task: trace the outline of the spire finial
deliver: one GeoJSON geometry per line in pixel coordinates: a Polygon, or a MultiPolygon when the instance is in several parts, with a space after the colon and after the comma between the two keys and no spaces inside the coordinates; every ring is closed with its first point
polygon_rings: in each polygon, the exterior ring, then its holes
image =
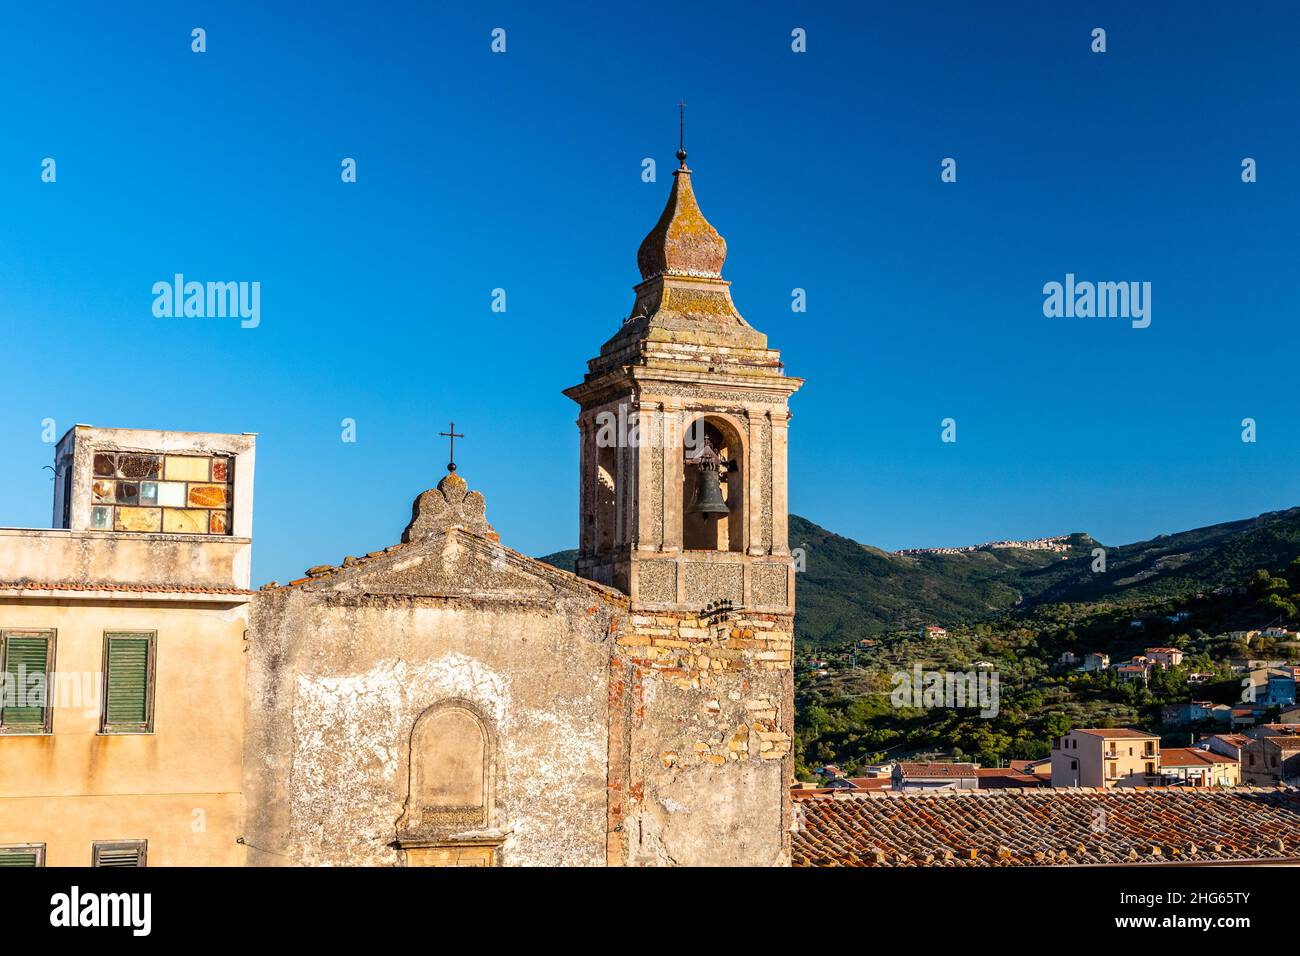
{"type": "Polygon", "coordinates": [[[687,153],[684,147],[684,110],[687,105],[683,99],[679,103],[679,148],[676,154],[680,164],[681,168],[686,168],[686,161],[687,153]]]}

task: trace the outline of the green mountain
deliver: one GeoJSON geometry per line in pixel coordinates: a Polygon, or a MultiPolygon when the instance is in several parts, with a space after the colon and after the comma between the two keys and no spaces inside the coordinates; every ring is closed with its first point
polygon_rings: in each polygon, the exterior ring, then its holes
{"type": "MultiPolygon", "coordinates": [[[[1014,609],[1049,603],[1108,603],[1122,606],[1242,584],[1256,568],[1282,568],[1300,553],[1300,507],[1114,547],[1103,546],[1086,534],[1076,533],[1057,540],[1059,551],[993,546],[955,552],[889,553],[840,536],[794,514],[788,520],[791,549],[802,549],[805,567],[797,576],[797,640],[825,645],[845,643],[931,622],[948,626],[982,621],[1014,609]],[[1098,547],[1105,549],[1105,570],[1094,570],[1098,547]]],[[[540,559],[571,571],[576,552],[570,549],[540,559]]]]}
{"type": "MultiPolygon", "coordinates": [[[[806,569],[796,576],[797,600],[796,637],[813,643],[843,643],[925,623],[950,624],[971,623],[1012,608],[1054,583],[1053,577],[1035,577],[1063,561],[1061,553],[1017,548],[984,549],[953,554],[893,554],[844,538],[798,516],[790,516],[789,528],[791,548],[802,549],[806,569]]],[[[1070,554],[1086,554],[1090,538],[1071,538],[1070,554]]]]}
{"type": "Polygon", "coordinates": [[[565,571],[575,572],[576,567],[575,565],[577,553],[577,549],[568,549],[551,554],[539,557],[538,560],[565,571]]]}

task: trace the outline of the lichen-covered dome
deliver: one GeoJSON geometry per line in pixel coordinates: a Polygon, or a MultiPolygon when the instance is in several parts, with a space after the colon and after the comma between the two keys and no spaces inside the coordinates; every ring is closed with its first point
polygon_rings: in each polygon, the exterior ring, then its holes
{"type": "Polygon", "coordinates": [[[643,280],[666,274],[719,277],[726,257],[726,242],[703,215],[696,201],[691,184],[691,171],[684,164],[674,172],[674,182],[665,209],[654,229],[645,237],[638,251],[638,265],[643,280]]]}

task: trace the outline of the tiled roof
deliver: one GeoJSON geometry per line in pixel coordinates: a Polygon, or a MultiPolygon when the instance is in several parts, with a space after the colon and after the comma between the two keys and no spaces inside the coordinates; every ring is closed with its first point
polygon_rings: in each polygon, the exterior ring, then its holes
{"type": "Polygon", "coordinates": [[[985,789],[1040,787],[1049,785],[1049,778],[1012,768],[980,768],[976,771],[979,778],[979,789],[985,789]]]}
{"type": "Polygon", "coordinates": [[[1161,764],[1165,767],[1180,767],[1203,766],[1214,763],[1237,764],[1236,760],[1221,754],[1194,748],[1161,748],[1161,764]]]}
{"type": "Polygon", "coordinates": [[[975,763],[912,763],[904,762],[899,764],[900,771],[904,777],[930,777],[961,778],[977,776],[975,763]]]}
{"type": "Polygon", "coordinates": [[[1050,757],[1046,758],[1040,758],[1033,760],[1023,760],[1013,759],[1008,762],[1011,769],[1025,773],[1034,773],[1034,767],[1050,769],[1050,757]]]}
{"type": "Polygon", "coordinates": [[[224,595],[251,596],[254,592],[243,588],[172,584],[138,584],[82,582],[44,582],[20,581],[18,582],[0,582],[0,590],[39,591],[92,591],[115,592],[160,593],[186,593],[224,595]]]}
{"type": "Polygon", "coordinates": [[[1114,738],[1129,738],[1160,739],[1155,735],[1128,728],[1099,728],[1095,729],[1077,729],[1073,732],[1098,736],[1109,739],[1114,738]]]}
{"type": "Polygon", "coordinates": [[[1300,858],[1300,791],[1289,789],[1100,789],[1061,789],[985,790],[926,793],[875,792],[796,796],[793,858],[795,866],[1013,866],[1276,860],[1300,858]]]}
{"type": "Polygon", "coordinates": [[[852,777],[847,779],[852,783],[855,788],[862,790],[886,790],[892,788],[892,780],[888,777],[852,777]]]}

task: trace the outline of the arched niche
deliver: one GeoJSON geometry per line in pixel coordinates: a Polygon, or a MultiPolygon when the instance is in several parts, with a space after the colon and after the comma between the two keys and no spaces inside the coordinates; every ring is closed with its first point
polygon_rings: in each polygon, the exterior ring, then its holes
{"type": "Polygon", "coordinates": [[[457,699],[442,701],[428,708],[416,720],[411,732],[409,750],[409,787],[403,828],[411,832],[489,827],[492,822],[496,747],[491,725],[472,703],[457,699]]]}
{"type": "Polygon", "coordinates": [[[745,452],[743,434],[738,426],[727,418],[715,415],[700,415],[687,422],[684,440],[684,460],[682,489],[682,543],[685,550],[744,552],[745,547],[746,512],[747,502],[745,483],[745,452]],[[720,459],[719,483],[728,509],[727,515],[702,514],[690,511],[696,499],[699,477],[694,458],[700,454],[705,439],[720,459]]]}

